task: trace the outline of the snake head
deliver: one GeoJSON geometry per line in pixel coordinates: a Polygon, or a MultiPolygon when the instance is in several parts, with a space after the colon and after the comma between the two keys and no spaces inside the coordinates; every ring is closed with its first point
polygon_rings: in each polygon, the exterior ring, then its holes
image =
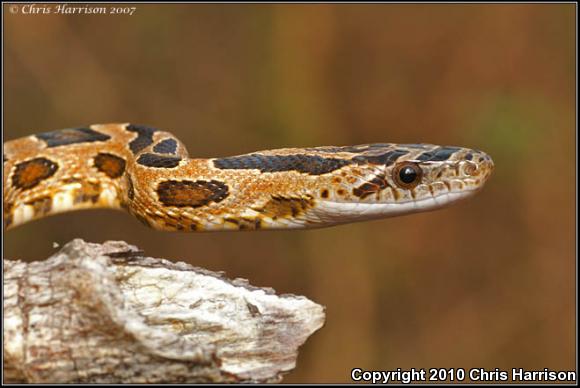
{"type": "Polygon", "coordinates": [[[390,167],[390,173],[394,189],[396,193],[394,202],[403,204],[409,202],[414,203],[418,210],[430,210],[445,206],[473,195],[482,188],[491,175],[494,167],[491,157],[482,151],[457,147],[442,147],[430,145],[421,145],[422,152],[411,152],[398,160],[390,167]]]}
{"type": "MultiPolygon", "coordinates": [[[[348,152],[356,153],[351,160],[355,165],[348,166],[340,171],[343,178],[335,189],[320,198],[319,208],[315,210],[310,222],[340,223],[395,216],[418,212],[433,210],[448,206],[460,200],[470,197],[481,189],[489,178],[494,167],[491,157],[481,151],[466,148],[423,144],[372,144],[352,147],[348,147],[348,152]],[[336,192],[343,195],[333,195],[332,191],[336,192]],[[346,180],[348,184],[342,183],[346,180]]],[[[332,177],[331,182],[337,181],[337,177],[332,177]]]]}

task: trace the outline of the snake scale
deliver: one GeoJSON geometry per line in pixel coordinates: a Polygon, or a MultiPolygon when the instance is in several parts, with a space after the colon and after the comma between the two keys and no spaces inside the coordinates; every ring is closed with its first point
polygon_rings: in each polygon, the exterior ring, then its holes
{"type": "Polygon", "coordinates": [[[291,148],[260,151],[238,156],[205,159],[189,158],[185,146],[171,133],[146,126],[129,124],[104,124],[42,133],[4,142],[3,209],[4,228],[8,229],[35,219],[72,210],[100,208],[125,209],[146,225],[160,230],[175,231],[254,230],[320,227],[436,209],[470,196],[481,189],[493,170],[493,161],[484,152],[465,148],[424,144],[401,144],[381,143],[352,146],[331,146],[311,148],[291,148]]]}

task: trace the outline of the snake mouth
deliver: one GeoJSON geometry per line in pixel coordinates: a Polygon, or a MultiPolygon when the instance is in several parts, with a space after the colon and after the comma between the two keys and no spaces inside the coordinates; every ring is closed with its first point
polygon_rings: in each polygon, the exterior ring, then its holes
{"type": "Polygon", "coordinates": [[[481,189],[483,185],[476,185],[478,186],[465,187],[461,189],[447,191],[427,196],[423,198],[411,200],[406,200],[390,203],[389,205],[397,206],[399,205],[410,211],[414,209],[417,211],[433,210],[453,204],[460,200],[466,199],[474,195],[481,189]]]}
{"type": "Polygon", "coordinates": [[[392,217],[421,212],[429,211],[447,207],[457,202],[468,198],[475,194],[481,187],[473,187],[455,191],[450,191],[443,193],[418,199],[393,202],[378,202],[374,203],[354,202],[320,201],[316,208],[311,209],[306,215],[306,219],[310,225],[323,224],[340,224],[344,223],[392,217]]]}

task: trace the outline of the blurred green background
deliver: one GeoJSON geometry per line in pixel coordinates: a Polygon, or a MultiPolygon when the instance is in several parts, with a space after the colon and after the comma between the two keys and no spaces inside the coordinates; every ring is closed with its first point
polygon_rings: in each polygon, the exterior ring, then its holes
{"type": "Polygon", "coordinates": [[[226,156],[270,148],[390,142],[422,142],[473,147],[489,152],[496,164],[495,174],[481,193],[467,202],[435,212],[309,231],[195,234],[164,233],[150,230],[125,213],[103,210],[61,215],[28,224],[6,233],[3,257],[37,261],[53,253],[53,241],[62,244],[78,236],[89,241],[124,240],[137,245],[152,256],[179,259],[286,293],[302,294],[327,307],[327,324],[302,347],[296,368],[284,382],[350,382],[351,368],[378,369],[450,367],[574,369],[575,357],[575,4],[489,5],[336,5],[200,5],[138,5],[134,16],[100,15],[25,15],[4,7],[4,140],[39,132],[94,123],[133,122],[172,131],[195,157],[226,156]]]}

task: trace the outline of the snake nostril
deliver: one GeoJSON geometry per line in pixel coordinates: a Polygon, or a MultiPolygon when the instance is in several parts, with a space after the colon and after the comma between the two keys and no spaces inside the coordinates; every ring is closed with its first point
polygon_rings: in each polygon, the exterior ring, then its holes
{"type": "Polygon", "coordinates": [[[466,163],[464,170],[465,174],[470,176],[474,176],[479,174],[477,165],[473,163],[468,163],[467,165],[466,163]]]}

